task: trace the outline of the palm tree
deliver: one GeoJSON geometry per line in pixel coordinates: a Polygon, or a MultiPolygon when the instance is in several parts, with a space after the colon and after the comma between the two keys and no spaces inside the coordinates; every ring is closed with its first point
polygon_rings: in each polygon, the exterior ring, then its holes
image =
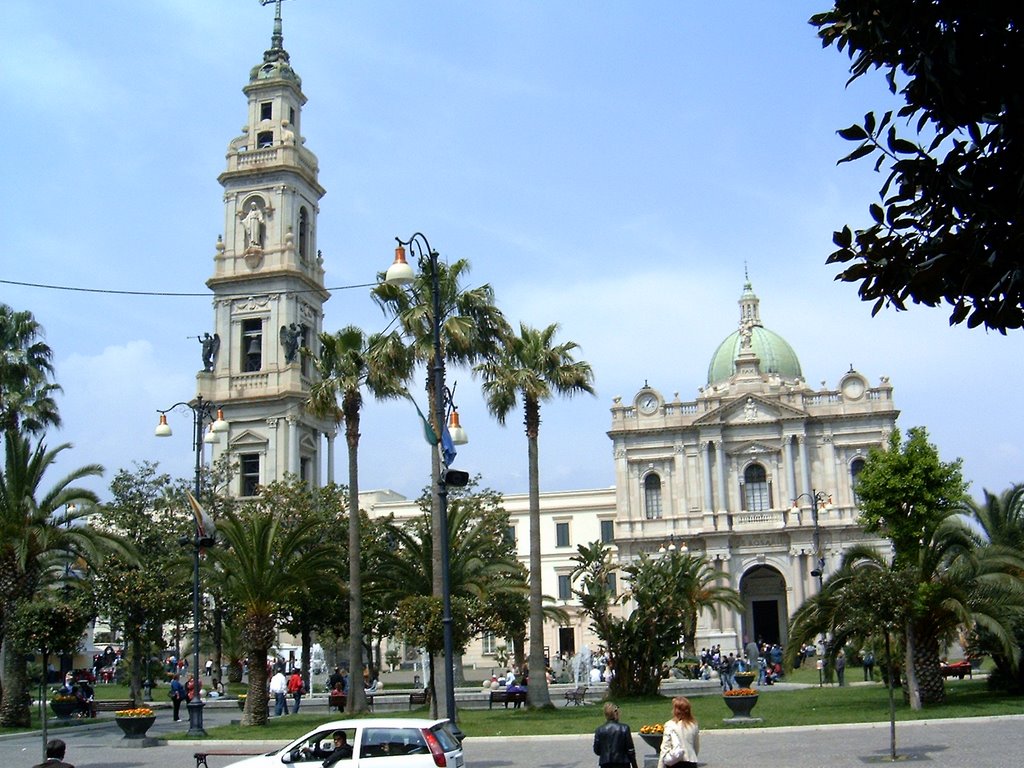
{"type": "Polygon", "coordinates": [[[551,702],[546,681],[543,642],[543,600],[541,584],[540,519],[538,452],[538,438],[540,422],[540,403],[558,395],[570,396],[582,392],[593,394],[593,371],[587,362],[574,360],[573,354],[578,345],[573,342],[553,343],[559,326],[552,324],[540,331],[521,323],[519,336],[510,338],[501,354],[486,361],[475,369],[483,378],[483,389],[490,411],[501,425],[522,396],[528,449],[530,528],[530,640],[529,667],[532,671],[529,695],[531,706],[550,706],[551,702]]]}
{"type": "MultiPolygon", "coordinates": [[[[398,397],[406,393],[405,384],[411,372],[412,361],[408,350],[396,334],[375,334],[367,338],[360,328],[349,325],[333,335],[320,333],[320,356],[312,359],[319,378],[311,387],[309,401],[311,411],[321,417],[330,417],[339,425],[344,420],[348,457],[349,543],[349,659],[354,673],[361,669],[363,632],[362,617],[362,579],[360,563],[360,532],[358,458],[360,415],[364,384],[377,399],[398,397]]],[[[347,702],[347,713],[366,712],[367,704],[362,686],[351,685],[347,702]]]]}
{"type": "MultiPolygon", "coordinates": [[[[497,353],[501,343],[509,334],[508,324],[499,309],[495,306],[493,289],[487,284],[467,289],[460,285],[470,269],[469,261],[461,259],[448,264],[435,259],[440,298],[439,324],[441,339],[441,361],[435,361],[433,341],[434,315],[432,298],[434,270],[431,259],[421,259],[418,271],[411,286],[405,288],[382,282],[373,289],[372,296],[382,309],[397,319],[415,361],[425,365],[429,410],[429,420],[435,435],[441,436],[444,414],[436,414],[435,365],[441,365],[442,373],[446,364],[470,365],[497,353]]],[[[433,557],[436,563],[441,561],[440,499],[436,492],[433,499],[433,557]]],[[[440,457],[437,450],[431,450],[431,473],[432,487],[437,490],[440,474],[440,457]]],[[[441,599],[443,591],[441,570],[437,568],[433,576],[433,595],[441,599]]],[[[443,690],[440,700],[447,699],[447,692],[443,690]]]]}
{"type": "Polygon", "coordinates": [[[238,513],[229,510],[218,520],[217,529],[226,546],[210,550],[212,564],[208,577],[222,589],[226,600],[240,612],[241,638],[249,664],[248,694],[242,720],[242,725],[265,725],[268,719],[267,684],[267,656],[274,641],[277,621],[283,611],[287,611],[290,601],[315,583],[333,578],[338,559],[337,549],[316,535],[316,521],[299,521],[285,527],[275,511],[256,508],[238,513]]]}
{"type": "Polygon", "coordinates": [[[694,555],[687,552],[672,551],[666,559],[670,574],[669,579],[673,592],[672,598],[675,604],[685,606],[686,619],[684,634],[684,652],[691,657],[696,657],[695,641],[698,619],[701,612],[706,610],[716,618],[720,609],[744,610],[744,603],[736,589],[716,583],[729,578],[728,574],[712,567],[705,555],[694,555]]]}
{"type": "MultiPolygon", "coordinates": [[[[1016,553],[1024,552],[1024,484],[1015,484],[998,496],[984,490],[984,503],[980,504],[969,498],[965,500],[963,510],[978,527],[988,546],[1002,547],[1016,553]]],[[[1024,666],[1017,661],[1019,656],[1006,656],[997,649],[991,654],[999,672],[998,677],[1017,690],[1024,689],[1024,666]]],[[[1018,654],[1024,646],[1024,616],[1020,616],[1015,631],[1018,654]]],[[[984,648],[988,646],[989,638],[987,633],[981,633],[984,648]]],[[[1018,576],[1024,577],[1024,573],[1018,572],[1018,576]]]]}
{"type": "MultiPolygon", "coordinates": [[[[92,464],[76,469],[62,478],[49,490],[40,490],[46,471],[55,464],[60,453],[71,446],[65,443],[50,451],[41,441],[33,447],[28,438],[11,431],[4,431],[5,457],[4,470],[0,477],[0,636],[4,636],[6,623],[19,602],[30,601],[46,583],[64,573],[63,564],[80,559],[94,567],[108,551],[128,559],[133,557],[129,547],[117,537],[82,523],[92,514],[97,498],[94,492],[74,485],[78,480],[103,474],[102,466],[92,464]]],[[[20,654],[6,653],[5,659],[3,698],[0,708],[0,726],[28,725],[29,712],[25,690],[25,660],[20,654]]]]}
{"type": "MultiPolygon", "coordinates": [[[[452,596],[476,607],[479,615],[468,617],[477,624],[486,623],[487,602],[525,593],[526,588],[521,576],[521,566],[513,556],[499,554],[493,516],[481,512],[480,505],[472,499],[461,499],[451,506],[449,518],[449,583],[452,596]]],[[[408,597],[428,597],[432,595],[435,571],[433,527],[425,515],[409,521],[405,527],[392,526],[389,536],[392,545],[379,553],[375,589],[388,595],[388,604],[396,605],[408,597]]],[[[432,709],[443,699],[437,685],[443,684],[443,676],[434,675],[434,661],[431,653],[430,685],[432,692],[432,709]]],[[[456,635],[465,636],[469,629],[462,626],[456,635]]]]}
{"type": "Polygon", "coordinates": [[[47,380],[53,374],[52,351],[41,339],[43,330],[28,311],[17,312],[5,304],[0,304],[0,431],[16,432],[20,429],[33,434],[41,434],[50,426],[60,426],[60,417],[53,397],[61,388],[47,380]]]}

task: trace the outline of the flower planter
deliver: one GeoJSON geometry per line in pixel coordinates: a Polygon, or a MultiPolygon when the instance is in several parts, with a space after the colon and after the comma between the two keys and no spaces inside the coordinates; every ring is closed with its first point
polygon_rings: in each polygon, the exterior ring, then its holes
{"type": "Polygon", "coordinates": [[[151,716],[139,717],[115,717],[115,721],[123,732],[125,739],[144,739],[147,731],[154,724],[156,719],[155,715],[151,716]]]}
{"type": "Polygon", "coordinates": [[[723,699],[733,714],[732,721],[747,720],[752,720],[751,712],[758,700],[758,694],[753,695],[731,696],[723,696],[723,699]]]}
{"type": "Polygon", "coordinates": [[[746,688],[750,688],[757,676],[756,672],[747,671],[735,673],[734,677],[739,687],[746,688]]]}
{"type": "Polygon", "coordinates": [[[63,720],[71,718],[75,714],[78,709],[78,702],[74,700],[50,700],[50,708],[59,719],[63,720]]]}
{"type": "Polygon", "coordinates": [[[657,753],[660,749],[663,738],[663,734],[657,733],[639,733],[641,739],[649,746],[653,748],[657,753]]]}

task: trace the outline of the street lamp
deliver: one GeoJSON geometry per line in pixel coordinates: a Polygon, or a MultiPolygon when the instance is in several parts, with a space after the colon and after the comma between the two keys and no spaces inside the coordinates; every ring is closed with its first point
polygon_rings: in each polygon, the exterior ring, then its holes
{"type": "Polygon", "coordinates": [[[798,501],[802,498],[806,498],[811,501],[813,532],[812,537],[812,543],[815,559],[815,567],[809,574],[817,578],[820,592],[823,585],[823,578],[825,562],[821,544],[818,512],[820,508],[828,510],[832,508],[831,496],[822,491],[813,489],[810,493],[799,494],[793,501],[792,512],[796,515],[799,511],[798,501]]]}
{"type": "MultiPolygon", "coordinates": [[[[406,259],[405,245],[416,255],[420,268],[429,263],[431,276],[433,363],[432,370],[434,424],[430,425],[436,437],[439,452],[443,445],[443,426],[446,415],[446,406],[451,403],[451,393],[445,385],[445,369],[441,343],[441,296],[439,274],[439,254],[433,250],[423,233],[416,232],[406,242],[396,237],[395,260],[385,274],[385,283],[401,287],[411,285],[416,274],[406,259]]],[[[453,638],[453,622],[451,608],[449,534],[448,529],[448,486],[466,485],[468,474],[447,468],[447,462],[443,462],[445,466],[438,471],[435,481],[438,504],[438,536],[440,540],[441,587],[443,606],[443,643],[446,716],[457,732],[453,666],[454,659],[453,638]]],[[[457,411],[453,405],[450,416],[450,435],[453,443],[461,444],[469,441],[460,424],[457,411]]]]}
{"type": "MultiPolygon", "coordinates": [[[[166,409],[157,409],[160,417],[154,436],[169,437],[173,433],[167,421],[167,413],[179,407],[185,407],[191,410],[193,415],[193,434],[195,457],[194,496],[197,502],[201,494],[203,455],[203,445],[217,442],[219,434],[228,431],[229,425],[223,418],[222,410],[213,403],[203,399],[201,395],[197,395],[196,400],[189,402],[178,402],[166,409]],[[210,422],[209,430],[204,436],[204,424],[210,422]]],[[[203,726],[203,702],[199,694],[200,688],[200,556],[202,549],[213,546],[215,542],[209,532],[202,530],[199,517],[195,515],[194,535],[189,543],[188,537],[183,537],[182,544],[192,543],[193,552],[193,598],[194,652],[192,696],[187,705],[189,716],[188,737],[203,737],[207,735],[203,726]]]]}

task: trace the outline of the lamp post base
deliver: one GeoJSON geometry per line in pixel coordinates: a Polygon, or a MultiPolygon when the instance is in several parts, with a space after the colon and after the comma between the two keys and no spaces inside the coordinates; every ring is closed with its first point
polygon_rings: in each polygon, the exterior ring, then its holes
{"type": "Polygon", "coordinates": [[[187,735],[191,738],[205,738],[207,735],[203,725],[203,709],[205,705],[202,700],[197,697],[188,702],[187,705],[189,716],[189,728],[187,735]]]}

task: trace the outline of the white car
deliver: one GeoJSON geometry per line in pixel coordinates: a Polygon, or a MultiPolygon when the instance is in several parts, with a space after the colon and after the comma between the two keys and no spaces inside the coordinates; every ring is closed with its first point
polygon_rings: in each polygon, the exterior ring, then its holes
{"type": "Polygon", "coordinates": [[[325,763],[342,768],[463,768],[464,761],[463,750],[448,720],[432,720],[412,718],[375,718],[332,721],[326,723],[278,750],[231,764],[230,768],[279,768],[283,765],[318,767],[325,763]],[[336,745],[341,751],[335,754],[336,745]]]}

